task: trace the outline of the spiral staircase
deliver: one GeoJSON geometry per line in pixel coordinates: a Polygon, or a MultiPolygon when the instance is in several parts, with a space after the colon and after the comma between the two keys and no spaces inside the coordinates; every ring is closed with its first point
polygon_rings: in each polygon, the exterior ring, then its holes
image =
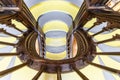
{"type": "Polygon", "coordinates": [[[120,80],[120,51],[120,12],[120,0],[23,0],[0,0],[0,80],[67,80],[120,80]]]}

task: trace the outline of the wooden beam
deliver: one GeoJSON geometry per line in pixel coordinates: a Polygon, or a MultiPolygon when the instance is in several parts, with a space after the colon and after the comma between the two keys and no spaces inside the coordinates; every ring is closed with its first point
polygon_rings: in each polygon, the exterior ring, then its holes
{"type": "Polygon", "coordinates": [[[95,36],[100,34],[106,31],[102,30],[92,35],[92,37],[96,37],[95,36]]]}
{"type": "Polygon", "coordinates": [[[102,19],[107,21],[114,22],[112,21],[120,23],[120,19],[119,16],[120,18],[120,13],[117,12],[112,10],[112,9],[105,8],[103,9],[95,9],[89,10],[92,14],[93,15],[97,17],[98,18],[102,18],[102,19]],[[105,18],[105,16],[106,16],[106,17],[105,18]]]}
{"type": "Polygon", "coordinates": [[[98,68],[109,71],[115,73],[120,74],[120,70],[119,70],[112,68],[101,65],[87,61],[87,63],[98,68]]]}
{"type": "Polygon", "coordinates": [[[26,63],[21,64],[17,66],[11,68],[3,71],[0,71],[0,77],[2,77],[6,75],[19,69],[27,65],[27,61],[26,63]]]}
{"type": "Polygon", "coordinates": [[[32,80],[38,80],[38,79],[45,69],[45,66],[41,66],[39,71],[34,77],[32,80]]]}
{"type": "Polygon", "coordinates": [[[17,44],[5,42],[0,41],[0,44],[7,45],[15,47],[17,44]]]}
{"type": "Polygon", "coordinates": [[[57,67],[57,80],[62,80],[61,73],[61,67],[57,67]]]}
{"type": "Polygon", "coordinates": [[[20,54],[16,53],[0,53],[0,56],[18,56],[20,54]]]}
{"type": "Polygon", "coordinates": [[[0,12],[7,11],[19,11],[21,10],[17,7],[0,7],[0,12]]]}
{"type": "Polygon", "coordinates": [[[97,21],[93,24],[94,25],[90,27],[87,31],[88,32],[89,31],[96,26],[101,24],[103,21],[103,20],[97,18],[97,21]]]}
{"type": "Polygon", "coordinates": [[[103,40],[104,41],[95,42],[96,44],[100,44],[112,41],[119,39],[120,41],[120,35],[118,34],[116,34],[116,35],[109,39],[103,40]]]}
{"type": "Polygon", "coordinates": [[[22,0],[1,0],[1,3],[5,6],[16,5],[18,8],[19,6],[20,5],[22,0]]]}
{"type": "MultiPolygon", "coordinates": [[[[41,32],[39,33],[43,35],[43,33],[42,28],[41,30],[39,26],[38,28],[38,24],[36,20],[32,14],[27,6],[24,2],[23,0],[1,0],[2,6],[3,4],[5,8],[6,6],[5,10],[6,9],[4,12],[6,11],[6,13],[2,13],[0,14],[0,23],[5,24],[10,24],[10,23],[6,21],[10,20],[9,21],[13,19],[17,21],[22,23],[23,25],[29,29],[31,29],[35,31],[38,30],[41,32]],[[12,6],[13,5],[19,8],[19,13],[18,11],[14,11],[14,13],[12,10],[13,9],[14,10],[14,8],[9,7],[11,8],[7,8],[10,6],[12,6]],[[12,13],[8,14],[10,13],[7,11],[11,11],[12,12],[15,14],[10,14],[12,13]],[[12,16],[5,16],[7,15],[11,15],[12,16]],[[1,17],[2,16],[4,15],[4,17],[1,17]],[[2,21],[1,19],[2,18],[2,21]]],[[[24,32],[22,31],[14,26],[14,28],[20,31],[20,32],[24,32]]],[[[7,25],[10,26],[12,25],[7,25]]]]}
{"type": "Polygon", "coordinates": [[[73,64],[72,67],[75,72],[76,71],[77,74],[84,80],[89,80],[84,74],[79,71],[79,69],[77,69],[73,64]]]}
{"type": "Polygon", "coordinates": [[[95,53],[95,55],[111,55],[116,56],[120,56],[120,52],[97,52],[99,53],[95,53]]]}
{"type": "Polygon", "coordinates": [[[97,42],[95,42],[96,44],[100,44],[112,41],[116,40],[112,38],[109,39],[97,42]]]}
{"type": "Polygon", "coordinates": [[[15,35],[8,32],[2,28],[1,27],[0,32],[5,34],[16,38],[20,38],[20,37],[15,35]]]}
{"type": "Polygon", "coordinates": [[[91,2],[91,5],[96,5],[97,4],[101,5],[105,5],[109,0],[91,0],[90,4],[91,2]]]}
{"type": "Polygon", "coordinates": [[[37,22],[28,8],[24,2],[22,2],[22,9],[21,10],[17,15],[16,19],[19,21],[28,28],[30,28],[35,29],[37,26],[37,22]]]}

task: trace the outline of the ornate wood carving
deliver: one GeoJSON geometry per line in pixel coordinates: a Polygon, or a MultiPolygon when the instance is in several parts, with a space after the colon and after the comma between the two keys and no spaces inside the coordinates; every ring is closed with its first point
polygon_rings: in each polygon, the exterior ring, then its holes
{"type": "MultiPolygon", "coordinates": [[[[62,80],[61,75],[61,73],[70,72],[74,70],[81,78],[85,80],[89,80],[84,74],[79,71],[79,69],[81,69],[85,67],[90,64],[91,65],[114,73],[118,73],[120,74],[119,70],[104,66],[95,63],[91,63],[96,55],[120,55],[120,52],[101,52],[103,53],[96,52],[96,46],[102,43],[110,42],[111,41],[120,40],[120,34],[117,34],[111,38],[102,41],[94,42],[92,38],[95,36],[107,31],[115,29],[115,28],[120,29],[120,12],[119,14],[120,9],[117,10],[119,11],[115,11],[107,5],[111,2],[108,0],[84,0],[84,1],[78,13],[73,22],[73,29],[72,26],[69,30],[68,35],[67,41],[66,39],[68,53],[67,54],[69,58],[64,60],[52,60],[44,58],[46,57],[45,50],[46,52],[45,46],[46,48],[45,41],[45,35],[41,28],[39,27],[38,23],[26,5],[23,1],[24,0],[0,0],[0,24],[6,24],[6,26],[11,27],[23,33],[21,34],[24,34],[20,37],[16,35],[12,34],[1,28],[0,32],[19,39],[19,42],[15,44],[16,43],[12,43],[1,41],[0,40],[0,44],[5,45],[12,46],[16,48],[16,53],[0,53],[0,56],[18,56],[23,63],[23,64],[14,67],[0,72],[0,77],[19,69],[25,66],[27,66],[31,68],[39,71],[33,78],[32,80],[37,80],[43,72],[53,73],[57,73],[57,78],[58,80],[62,80]],[[75,37],[78,49],[75,57],[71,57],[70,52],[70,37],[73,35],[75,37]],[[106,26],[100,31],[92,35],[87,34],[90,30],[98,25],[102,24],[103,22],[107,22],[107,26],[106,26]],[[15,20],[21,23],[27,28],[27,29],[26,33],[16,27],[16,25],[12,23],[12,20],[15,20]],[[83,29],[84,25],[90,20],[93,18],[95,18],[98,20],[91,27],[86,30],[83,29]],[[42,56],[39,55],[36,50],[36,42],[37,38],[40,39],[39,44],[41,48],[42,52],[43,53],[40,53],[42,56]]],[[[117,4],[113,6],[115,8],[117,4]]]]}

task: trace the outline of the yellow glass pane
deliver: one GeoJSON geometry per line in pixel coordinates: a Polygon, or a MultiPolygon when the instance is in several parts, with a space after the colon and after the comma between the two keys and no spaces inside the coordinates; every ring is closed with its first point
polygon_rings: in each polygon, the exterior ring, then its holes
{"type": "Polygon", "coordinates": [[[112,38],[114,36],[116,35],[114,34],[118,34],[120,32],[119,28],[118,30],[112,32],[108,34],[100,34],[94,37],[95,39],[99,41],[112,38]]]}
{"type": "MultiPolygon", "coordinates": [[[[16,38],[12,37],[0,37],[0,41],[5,42],[11,43],[15,43],[16,42],[16,38]]],[[[2,48],[7,46],[9,45],[6,45],[0,44],[0,48],[2,48]]]]}
{"type": "Polygon", "coordinates": [[[118,3],[117,4],[117,5],[113,7],[114,12],[115,11],[119,11],[120,9],[120,2],[118,3]]]}
{"type": "Polygon", "coordinates": [[[37,71],[34,70],[26,66],[27,67],[24,67],[12,73],[11,80],[24,80],[22,79],[26,80],[30,80],[34,77],[37,72],[37,71]]]}
{"type": "Polygon", "coordinates": [[[3,57],[2,61],[1,59],[0,62],[0,71],[6,70],[12,58],[13,57],[3,57]]]}
{"type": "Polygon", "coordinates": [[[93,19],[87,22],[84,27],[88,28],[92,27],[95,22],[96,22],[96,18],[93,18],[93,19]]]}
{"type": "Polygon", "coordinates": [[[117,43],[120,43],[120,41],[112,41],[110,42],[105,43],[106,45],[114,47],[120,47],[120,44],[117,43]]]}
{"type": "MultiPolygon", "coordinates": [[[[110,66],[112,68],[120,70],[120,67],[119,67],[120,66],[120,63],[110,58],[109,56],[100,56],[103,61],[105,65],[105,66],[110,66]]],[[[120,79],[120,77],[118,77],[118,75],[115,74],[114,73],[112,74],[116,78],[116,80],[119,80],[120,79]],[[114,74],[114,75],[113,74],[114,74]],[[116,76],[115,75],[116,75],[116,76]]]]}
{"type": "MultiPolygon", "coordinates": [[[[82,69],[81,70],[82,74],[83,72],[85,76],[86,75],[90,80],[97,80],[95,79],[100,80],[105,80],[104,76],[102,71],[104,71],[102,69],[94,67],[95,66],[88,65],[88,66],[82,69]]],[[[100,64],[98,58],[98,56],[96,56],[93,62],[99,64],[100,64]]]]}
{"type": "Polygon", "coordinates": [[[53,0],[55,1],[49,0],[51,1],[46,1],[39,3],[36,5],[30,8],[30,9],[36,20],[37,20],[38,17],[43,14],[47,12],[54,11],[60,11],[70,14],[73,18],[74,19],[79,9],[80,8],[75,5],[71,3],[66,1],[63,1],[59,0],[61,1],[57,0],[53,0]]]}
{"type": "Polygon", "coordinates": [[[57,76],[58,75],[54,74],[45,73],[45,75],[44,79],[41,80],[57,80],[57,76]]]}
{"type": "Polygon", "coordinates": [[[17,39],[13,37],[0,37],[0,41],[4,41],[5,42],[6,41],[10,43],[14,42],[13,43],[17,40],[17,39]]]}
{"type": "Polygon", "coordinates": [[[53,60],[60,60],[65,58],[66,56],[66,51],[65,51],[61,53],[54,53],[46,52],[46,58],[53,60]]]}
{"type": "Polygon", "coordinates": [[[52,38],[46,38],[46,40],[45,41],[47,46],[56,46],[54,47],[66,45],[66,37],[63,38],[54,38],[56,39],[52,38]]]}
{"type": "Polygon", "coordinates": [[[12,23],[15,24],[18,29],[22,30],[26,30],[27,29],[22,23],[15,21],[17,20],[12,20],[12,23]]]}

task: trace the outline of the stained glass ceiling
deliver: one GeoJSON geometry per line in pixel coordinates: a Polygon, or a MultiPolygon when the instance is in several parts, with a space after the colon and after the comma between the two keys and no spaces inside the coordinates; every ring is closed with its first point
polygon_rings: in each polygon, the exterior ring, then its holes
{"type": "MultiPolygon", "coordinates": [[[[66,59],[66,35],[72,25],[73,22],[72,22],[75,18],[83,2],[83,0],[24,0],[26,4],[29,8],[31,12],[39,24],[46,36],[46,41],[45,39],[46,45],[46,58],[49,59],[55,60],[66,59]]],[[[89,77],[90,80],[120,80],[120,79],[119,75],[114,74],[95,67],[90,65],[88,65],[88,66],[80,70],[80,71],[88,77],[89,77]]],[[[33,76],[38,72],[34,70],[29,68],[30,67],[23,67],[23,68],[16,71],[4,77],[1,77],[0,80],[30,80],[34,77],[33,76]]],[[[93,62],[113,68],[120,70],[120,57],[118,56],[107,56],[99,55],[98,57],[97,55],[93,61],[93,62]]],[[[0,57],[0,71],[7,69],[20,64],[21,63],[23,63],[18,59],[20,58],[13,56],[15,57],[0,57]]],[[[120,41],[113,41],[107,43],[98,45],[96,48],[97,48],[97,52],[120,52],[120,45],[119,43],[120,41]]],[[[120,33],[120,30],[118,29],[113,30],[115,31],[109,31],[101,34],[94,37],[94,41],[100,41],[111,38],[114,35],[120,33]]],[[[82,80],[75,72],[71,72],[71,73],[62,74],[62,80],[82,80]]],[[[5,35],[0,33],[0,40],[2,41],[6,41],[12,43],[17,43],[18,41],[16,38],[5,35]],[[9,37],[9,41],[8,39],[9,37]]],[[[55,74],[43,73],[39,80],[57,80],[57,75],[55,74]]],[[[106,23],[108,22],[103,22],[102,24],[98,25],[94,28],[89,31],[90,36],[91,35],[98,32],[99,31],[108,24],[106,23]]],[[[8,53],[10,52],[14,52],[17,50],[13,47],[4,45],[0,45],[0,52],[4,52],[8,53]]],[[[0,28],[4,28],[7,31],[12,33],[13,34],[20,36],[22,35],[21,32],[16,30],[12,28],[9,28],[5,25],[0,25],[0,28]]],[[[94,18],[91,20],[85,25],[84,30],[86,30],[90,28],[97,20],[98,19],[94,18]]],[[[12,22],[18,26],[15,26],[21,29],[21,30],[26,31],[27,29],[25,26],[13,20],[12,22]]],[[[115,3],[119,2],[119,0],[111,0],[112,2],[108,4],[111,7],[113,7],[115,3]]],[[[114,7],[113,9],[118,11],[118,7],[114,7]]],[[[36,44],[38,44],[40,40],[36,40],[36,44]]],[[[37,48],[40,46],[38,45],[35,47],[37,48]]]]}

